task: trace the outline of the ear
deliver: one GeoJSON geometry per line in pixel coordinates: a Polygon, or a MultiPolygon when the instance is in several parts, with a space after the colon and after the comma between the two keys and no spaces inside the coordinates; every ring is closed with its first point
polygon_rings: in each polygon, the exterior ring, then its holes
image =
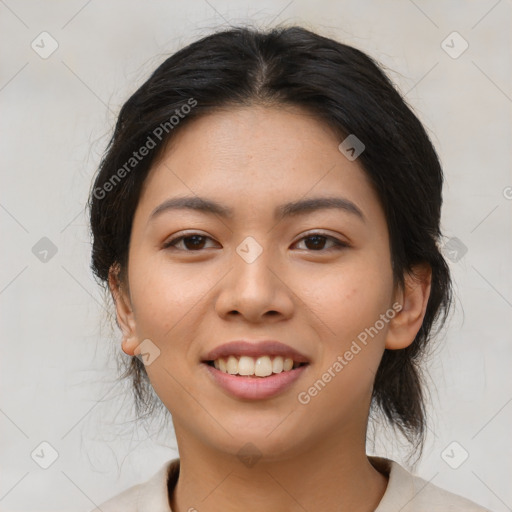
{"type": "Polygon", "coordinates": [[[138,338],[136,334],[136,326],[134,313],[131,304],[130,294],[120,278],[120,268],[118,264],[115,264],[110,267],[108,281],[109,286],[116,308],[117,323],[123,334],[122,348],[125,353],[129,355],[138,355],[137,350],[139,345],[138,338]]]}
{"type": "Polygon", "coordinates": [[[427,306],[431,288],[431,278],[432,274],[431,267],[427,264],[422,264],[413,267],[412,272],[405,275],[405,285],[404,289],[398,289],[395,293],[395,301],[402,305],[402,309],[391,320],[386,339],[385,348],[392,350],[402,349],[412,344],[417,334],[421,327],[427,306]]]}

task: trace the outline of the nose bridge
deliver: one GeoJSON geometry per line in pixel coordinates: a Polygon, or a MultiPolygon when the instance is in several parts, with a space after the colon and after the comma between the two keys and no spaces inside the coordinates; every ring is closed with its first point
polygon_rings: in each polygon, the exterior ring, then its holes
{"type": "Polygon", "coordinates": [[[235,283],[240,283],[242,286],[238,293],[244,293],[253,288],[260,288],[259,293],[264,288],[268,294],[273,285],[273,274],[270,269],[273,256],[273,252],[268,245],[268,241],[260,243],[254,236],[247,236],[237,247],[233,259],[233,269],[235,276],[235,283]]]}

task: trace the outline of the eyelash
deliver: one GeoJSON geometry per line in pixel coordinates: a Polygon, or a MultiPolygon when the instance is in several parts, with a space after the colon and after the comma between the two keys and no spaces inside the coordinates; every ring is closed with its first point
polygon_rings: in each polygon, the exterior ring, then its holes
{"type": "MultiPolygon", "coordinates": [[[[351,246],[347,243],[342,241],[332,236],[320,233],[313,232],[308,234],[297,241],[296,243],[300,242],[304,240],[316,237],[320,237],[333,242],[334,246],[328,249],[312,250],[308,250],[311,252],[327,252],[331,250],[339,250],[344,249],[351,246]]],[[[208,239],[212,240],[212,238],[208,236],[197,233],[191,233],[189,234],[180,236],[170,240],[164,243],[163,248],[166,249],[174,248],[180,242],[186,239],[191,238],[198,236],[204,239],[208,239]]],[[[191,250],[175,249],[177,250],[181,250],[184,252],[201,252],[203,249],[195,250],[191,250]]]]}

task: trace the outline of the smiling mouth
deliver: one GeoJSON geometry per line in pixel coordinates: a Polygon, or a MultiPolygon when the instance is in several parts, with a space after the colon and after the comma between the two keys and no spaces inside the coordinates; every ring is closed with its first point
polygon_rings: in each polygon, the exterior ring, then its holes
{"type": "Polygon", "coordinates": [[[231,355],[228,357],[224,357],[208,361],[204,361],[204,363],[215,368],[221,372],[232,375],[244,377],[258,377],[263,378],[277,374],[290,372],[308,364],[304,362],[297,362],[290,358],[284,358],[281,356],[275,356],[265,355],[257,357],[231,355]]]}

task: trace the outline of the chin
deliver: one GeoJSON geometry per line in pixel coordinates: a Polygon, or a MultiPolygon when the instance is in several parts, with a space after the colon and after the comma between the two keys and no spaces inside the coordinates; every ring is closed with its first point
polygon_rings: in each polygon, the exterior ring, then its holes
{"type": "Polygon", "coordinates": [[[226,429],[231,435],[223,431],[221,436],[212,437],[210,432],[204,435],[203,439],[214,450],[238,457],[255,457],[269,462],[283,460],[296,456],[298,451],[302,450],[307,443],[304,430],[297,425],[289,423],[288,428],[283,428],[283,416],[272,422],[268,421],[254,420],[243,422],[239,421],[236,425],[224,424],[226,429]]]}

